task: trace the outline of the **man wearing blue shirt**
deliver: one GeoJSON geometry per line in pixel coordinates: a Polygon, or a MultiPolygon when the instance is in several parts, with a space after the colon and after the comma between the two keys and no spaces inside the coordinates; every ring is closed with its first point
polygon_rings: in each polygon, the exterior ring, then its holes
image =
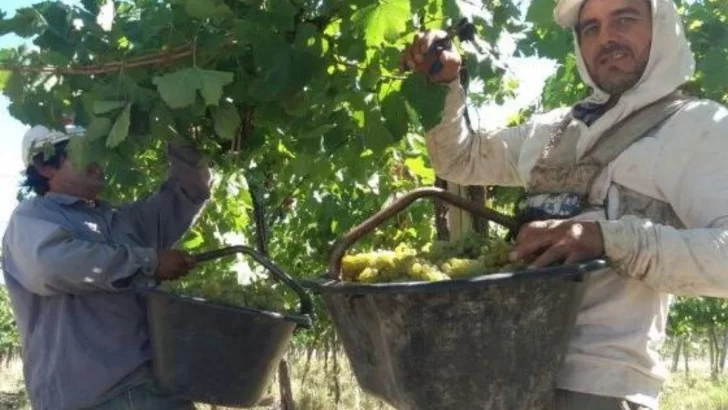
{"type": "Polygon", "coordinates": [[[104,187],[104,170],[95,163],[79,170],[65,154],[70,138],[83,138],[37,126],[30,129],[23,139],[23,157],[26,167],[24,185],[36,195],[19,203],[12,215],[2,244],[3,271],[21,337],[25,381],[32,407],[39,410],[104,409],[193,409],[193,404],[160,389],[154,385],[150,368],[150,353],[144,299],[134,290],[151,286],[158,281],[174,280],[188,273],[196,264],[189,254],[171,248],[192,224],[210,196],[210,171],[200,154],[191,147],[171,142],[168,147],[169,170],[167,179],[156,193],[142,200],[116,207],[98,199],[104,187]]]}

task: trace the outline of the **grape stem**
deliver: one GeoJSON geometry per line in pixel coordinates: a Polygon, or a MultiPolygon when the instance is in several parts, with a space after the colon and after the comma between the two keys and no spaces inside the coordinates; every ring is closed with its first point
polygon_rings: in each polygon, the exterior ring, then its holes
{"type": "Polygon", "coordinates": [[[426,197],[438,199],[476,215],[499,224],[513,231],[518,231],[519,225],[515,219],[491,209],[442,189],[433,187],[414,189],[404,195],[357,226],[353,228],[335,242],[331,253],[329,274],[336,280],[341,280],[341,264],[343,256],[351,246],[365,235],[407,207],[416,200],[426,197]]]}

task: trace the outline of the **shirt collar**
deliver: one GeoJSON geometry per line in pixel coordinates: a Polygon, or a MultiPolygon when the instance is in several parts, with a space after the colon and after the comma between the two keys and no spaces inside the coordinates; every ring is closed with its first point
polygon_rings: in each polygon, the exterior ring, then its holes
{"type": "Polygon", "coordinates": [[[574,118],[583,122],[588,126],[592,124],[603,115],[606,111],[606,104],[598,104],[586,102],[577,104],[572,108],[572,115],[574,118]]]}
{"type": "Polygon", "coordinates": [[[45,198],[60,204],[69,206],[74,205],[78,203],[82,203],[87,206],[94,208],[98,207],[101,203],[98,201],[89,201],[82,198],[66,194],[59,193],[55,192],[49,192],[44,195],[45,198]]]}

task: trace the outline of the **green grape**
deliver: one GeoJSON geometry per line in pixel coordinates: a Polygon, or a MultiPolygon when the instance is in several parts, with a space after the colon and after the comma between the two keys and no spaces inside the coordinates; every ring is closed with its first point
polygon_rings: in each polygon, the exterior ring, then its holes
{"type": "Polygon", "coordinates": [[[419,262],[415,262],[411,265],[411,269],[408,271],[409,276],[415,277],[421,274],[423,270],[423,266],[419,262]]]}
{"type": "Polygon", "coordinates": [[[342,260],[342,268],[344,280],[356,281],[366,283],[380,283],[398,281],[438,281],[456,278],[465,278],[485,274],[519,269],[522,265],[510,263],[509,256],[512,246],[502,238],[471,232],[453,242],[435,241],[424,246],[419,251],[404,243],[400,243],[392,250],[376,250],[345,256],[342,260]]]}
{"type": "Polygon", "coordinates": [[[459,258],[451,258],[441,266],[442,271],[450,277],[453,278],[460,278],[474,276],[485,273],[485,266],[480,260],[459,258]]]}
{"type": "Polygon", "coordinates": [[[357,277],[362,270],[371,265],[371,255],[367,253],[363,254],[347,255],[342,259],[342,275],[346,278],[353,278],[357,277]]]}
{"type": "Polygon", "coordinates": [[[379,272],[377,268],[367,267],[360,273],[358,277],[358,281],[368,283],[372,283],[376,282],[379,276],[379,272]]]}
{"type": "Polygon", "coordinates": [[[165,284],[164,289],[179,294],[202,299],[210,303],[250,308],[281,313],[286,311],[285,296],[277,284],[267,280],[260,280],[244,286],[239,284],[235,275],[223,275],[223,277],[207,281],[196,281],[191,284],[183,280],[165,284]]]}

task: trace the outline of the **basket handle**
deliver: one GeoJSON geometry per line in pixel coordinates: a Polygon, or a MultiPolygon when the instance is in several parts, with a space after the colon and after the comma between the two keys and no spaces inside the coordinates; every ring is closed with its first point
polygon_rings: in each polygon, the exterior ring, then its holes
{"type": "Polygon", "coordinates": [[[413,190],[407,193],[360,224],[352,229],[334,243],[330,259],[330,275],[337,280],[341,280],[341,262],[346,251],[357,241],[366,234],[373,230],[382,223],[400,212],[416,200],[426,197],[441,199],[445,202],[476,215],[497,223],[513,231],[518,231],[519,225],[515,219],[439,188],[428,187],[413,190]]]}
{"type": "Polygon", "coordinates": [[[278,280],[282,282],[292,289],[298,295],[300,302],[300,315],[305,316],[311,316],[313,309],[312,300],[308,294],[298,282],[278,267],[270,260],[261,253],[249,247],[243,246],[233,246],[193,255],[196,262],[201,263],[239,253],[246,254],[262,265],[278,280]]]}

